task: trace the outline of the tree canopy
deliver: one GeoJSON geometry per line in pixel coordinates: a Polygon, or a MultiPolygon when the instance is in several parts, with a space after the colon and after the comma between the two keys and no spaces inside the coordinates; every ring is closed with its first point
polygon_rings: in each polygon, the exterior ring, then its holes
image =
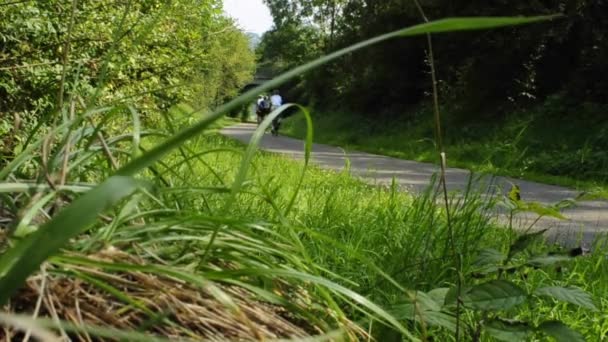
{"type": "Polygon", "coordinates": [[[239,31],[231,20],[223,16],[221,0],[177,0],[173,1],[151,0],[134,1],[88,0],[50,1],[26,1],[0,6],[0,99],[0,113],[39,118],[61,109],[65,98],[76,95],[97,105],[136,100],[142,112],[147,113],[166,108],[184,100],[202,107],[213,105],[237,94],[240,87],[251,78],[254,68],[254,59],[247,37],[239,31]]]}
{"type": "MultiPolygon", "coordinates": [[[[604,62],[608,56],[608,46],[605,33],[608,29],[608,5],[605,1],[591,0],[527,1],[489,1],[457,2],[449,0],[420,2],[428,19],[461,16],[487,16],[564,14],[563,18],[540,25],[508,28],[484,32],[446,34],[434,37],[435,62],[440,80],[442,98],[477,111],[525,106],[542,101],[551,96],[570,99],[579,103],[590,102],[606,104],[608,68],[604,62]]],[[[299,62],[376,35],[424,21],[414,1],[408,0],[375,1],[371,0],[267,0],[275,21],[275,28],[265,35],[259,52],[263,60],[273,63],[279,68],[287,68],[299,62]]],[[[359,52],[341,60],[308,77],[305,86],[306,100],[325,106],[341,106],[370,115],[380,107],[394,117],[410,106],[426,101],[430,87],[426,41],[422,38],[392,41],[375,48],[359,52]]]]}

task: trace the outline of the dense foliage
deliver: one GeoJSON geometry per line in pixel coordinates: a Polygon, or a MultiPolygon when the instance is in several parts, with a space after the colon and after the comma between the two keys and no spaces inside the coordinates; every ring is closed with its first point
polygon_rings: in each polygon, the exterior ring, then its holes
{"type": "MultiPolygon", "coordinates": [[[[24,1],[0,6],[0,101],[0,115],[3,119],[14,118],[20,122],[49,121],[59,112],[67,112],[67,104],[73,101],[88,106],[113,105],[137,101],[137,110],[149,119],[155,113],[183,101],[195,104],[198,108],[208,108],[236,95],[242,85],[250,79],[254,66],[254,60],[247,37],[228,19],[222,15],[221,1],[212,0],[198,1],[177,1],[143,0],[139,1],[77,0],[71,2],[53,1],[24,1]]],[[[10,147],[2,145],[15,142],[3,138],[0,145],[8,154],[10,147]]],[[[1,121],[0,133],[5,134],[9,129],[7,122],[1,121]]]]}
{"type": "MultiPolygon", "coordinates": [[[[605,182],[608,178],[607,172],[608,122],[604,114],[608,107],[608,69],[605,61],[608,57],[608,44],[606,40],[608,3],[600,0],[562,0],[558,1],[483,1],[465,2],[445,1],[421,2],[422,9],[428,19],[458,16],[485,16],[563,14],[559,19],[537,25],[506,28],[484,32],[456,33],[433,36],[434,63],[437,71],[440,103],[446,126],[445,139],[450,148],[449,159],[471,169],[503,173],[512,176],[537,178],[571,185],[571,180],[558,180],[555,176],[584,181],[605,182]]],[[[332,137],[343,134],[353,136],[342,139],[324,139],[326,143],[347,144],[359,149],[405,154],[407,158],[434,160],[434,145],[420,142],[433,135],[432,117],[429,113],[431,83],[427,43],[424,38],[388,42],[374,49],[362,50],[328,66],[287,87],[291,99],[309,104],[316,109],[317,119],[341,125],[319,124],[320,133],[332,137]]],[[[258,51],[261,59],[280,68],[292,66],[287,61],[299,62],[299,58],[318,55],[388,31],[423,21],[422,15],[412,0],[371,1],[357,0],[267,0],[276,21],[274,29],[266,34],[258,51]]]]}
{"type": "MultiPolygon", "coordinates": [[[[522,201],[515,187],[506,199],[489,199],[468,188],[465,196],[445,197],[442,206],[433,186],[417,196],[397,188],[366,185],[346,172],[337,174],[255,150],[272,118],[263,122],[247,147],[217,135],[212,130],[235,122],[220,118],[314,65],[309,65],[217,106],[234,95],[251,74],[254,59],[246,36],[220,13],[220,1],[155,0],[43,2],[23,1],[0,3],[2,49],[0,121],[3,135],[0,171],[0,340],[60,340],[106,340],[142,341],[185,338],[196,340],[277,340],[281,339],[364,340],[403,340],[481,340],[555,336],[573,341],[602,338],[606,329],[600,313],[606,310],[603,254],[571,260],[572,252],[556,250],[537,242],[542,232],[520,234],[512,229],[498,229],[493,206],[501,202],[512,216],[523,211],[559,217],[552,209],[522,201]]],[[[295,44],[291,55],[275,54],[270,61],[282,69],[345,43],[338,30],[346,2],[311,1],[292,7],[278,7],[276,39],[262,43],[264,53],[295,44]]],[[[513,18],[502,20],[459,19],[436,22],[403,33],[489,28],[540,20],[513,18]]],[[[335,64],[317,74],[331,78],[340,68],[335,64]]],[[[313,137],[309,134],[305,146],[308,153],[313,137]]],[[[328,89],[319,77],[318,89],[328,89]]]]}
{"type": "MultiPolygon", "coordinates": [[[[525,104],[532,100],[541,100],[552,94],[560,93],[573,100],[605,103],[608,71],[605,62],[608,52],[605,33],[608,29],[608,20],[602,13],[608,12],[608,5],[604,1],[561,0],[563,1],[473,2],[437,1],[421,3],[426,17],[433,19],[458,16],[485,16],[530,15],[564,13],[564,18],[532,27],[507,28],[481,34],[476,33],[443,35],[434,39],[435,58],[444,98],[462,98],[468,108],[487,109],[497,104],[525,104]]],[[[423,21],[420,12],[412,0],[370,1],[358,0],[268,0],[275,22],[275,29],[266,34],[261,51],[263,59],[298,61],[293,55],[317,54],[354,43],[363,39],[423,21]]],[[[426,40],[421,39],[389,42],[376,49],[359,52],[325,69],[322,80],[310,78],[313,84],[322,83],[322,89],[311,87],[309,95],[324,105],[340,105],[368,113],[381,106],[393,111],[393,117],[407,105],[416,104],[424,100],[430,87],[430,80],[427,74],[426,40]]],[[[494,111],[490,116],[496,117],[498,113],[494,111]]]]}

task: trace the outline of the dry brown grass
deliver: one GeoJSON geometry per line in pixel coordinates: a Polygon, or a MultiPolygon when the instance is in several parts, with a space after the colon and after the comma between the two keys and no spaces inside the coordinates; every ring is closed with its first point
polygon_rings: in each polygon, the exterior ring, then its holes
{"type": "MultiPolygon", "coordinates": [[[[303,320],[289,314],[284,308],[261,301],[251,292],[239,287],[216,284],[204,289],[173,278],[140,272],[129,272],[109,273],[97,268],[70,266],[71,271],[75,271],[100,280],[127,295],[140,304],[131,305],[97,286],[73,276],[58,273],[59,267],[46,264],[39,273],[29,278],[26,286],[13,299],[8,310],[12,312],[67,321],[79,326],[90,325],[130,330],[142,329],[153,335],[171,338],[184,338],[196,340],[219,340],[260,341],[272,339],[303,337],[322,332],[320,328],[311,326],[303,320]],[[157,320],[150,319],[151,313],[163,316],[157,320]],[[216,294],[218,290],[227,296],[223,299],[216,294]]],[[[102,261],[138,264],[144,264],[143,259],[112,249],[88,257],[102,261]]],[[[65,337],[81,341],[99,341],[103,339],[91,337],[87,333],[71,334],[59,332],[65,337]]],[[[21,341],[24,335],[5,328],[0,334],[3,340],[21,341]]]]}

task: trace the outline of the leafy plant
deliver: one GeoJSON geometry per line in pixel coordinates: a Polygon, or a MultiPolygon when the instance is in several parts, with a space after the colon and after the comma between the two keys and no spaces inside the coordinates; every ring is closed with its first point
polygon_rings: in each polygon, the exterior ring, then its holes
{"type": "Polygon", "coordinates": [[[521,275],[525,280],[530,272],[568,262],[573,258],[566,255],[521,255],[527,250],[530,243],[542,233],[536,232],[520,236],[508,249],[507,254],[494,249],[483,249],[473,264],[474,268],[465,284],[461,287],[459,292],[457,287],[435,289],[427,293],[419,293],[411,294],[407,303],[395,308],[400,316],[430,327],[440,327],[456,334],[456,322],[461,319],[466,328],[467,337],[474,341],[480,341],[484,334],[501,341],[515,341],[526,340],[535,335],[548,335],[559,341],[585,341],[581,333],[573,330],[564,323],[554,320],[542,321],[536,325],[533,321],[518,320],[515,308],[526,305],[535,307],[555,301],[571,304],[592,311],[597,310],[589,293],[575,287],[543,286],[530,291],[519,285],[522,281],[514,280],[521,275]],[[459,314],[454,311],[458,302],[463,306],[464,312],[459,314]]]}
{"type": "MultiPolygon", "coordinates": [[[[290,217],[301,190],[307,165],[300,166],[283,202],[277,202],[278,189],[268,178],[256,183],[251,182],[256,149],[266,126],[291,105],[280,107],[261,125],[239,163],[224,165],[229,171],[213,166],[208,158],[220,152],[242,153],[236,149],[221,146],[210,150],[203,150],[204,135],[225,114],[251,101],[255,96],[303,73],[365,47],[398,37],[524,24],[553,18],[455,18],[426,23],[385,34],[335,52],[292,70],[203,115],[194,123],[176,120],[170,111],[161,115],[167,129],[147,128],[135,106],[124,105],[121,81],[130,79],[118,65],[133,63],[117,57],[124,48],[135,53],[148,48],[170,60],[172,55],[164,46],[123,46],[127,36],[137,43],[144,42],[159,18],[142,14],[151,11],[160,15],[169,3],[143,2],[134,15],[125,7],[110,12],[119,22],[112,32],[111,48],[105,50],[102,71],[91,93],[75,89],[52,125],[33,130],[22,151],[0,169],[0,179],[8,182],[1,189],[8,208],[2,207],[2,215],[15,222],[17,235],[3,234],[3,250],[0,256],[0,305],[35,292],[42,303],[45,292],[58,296],[46,301],[50,315],[60,310],[68,318],[65,302],[74,300],[66,292],[44,290],[45,286],[60,288],[64,279],[78,279],[86,284],[77,290],[126,318],[115,323],[124,328],[174,336],[198,337],[217,328],[200,331],[202,325],[189,326],[182,323],[200,320],[196,313],[206,312],[207,324],[234,323],[229,333],[244,339],[264,339],[270,336],[299,336],[308,333],[326,336],[345,335],[353,339],[366,334],[346,314],[356,313],[394,328],[410,340],[417,340],[409,329],[374,301],[354,291],[360,285],[327,269],[310,255],[310,250],[329,241],[290,217]],[[257,309],[264,309],[263,318],[279,319],[278,314],[268,303],[286,308],[294,321],[305,320],[306,333],[297,327],[287,330],[261,331],[255,327],[257,309]],[[242,198],[264,203],[264,219],[246,217],[253,205],[242,198]],[[28,162],[36,167],[32,174],[24,173],[28,162]],[[184,305],[183,295],[197,305],[184,305]],[[207,309],[209,301],[215,305],[212,315],[207,309]],[[263,303],[251,310],[246,303],[263,303]],[[213,315],[221,315],[225,320],[215,321],[213,315]],[[30,276],[40,272],[40,282],[30,276]],[[95,100],[109,105],[99,108],[95,100]],[[138,27],[142,20],[141,30],[124,29],[138,27]],[[37,181],[23,180],[24,175],[37,181]]],[[[352,255],[402,292],[404,287],[363,256],[338,243],[345,255],[352,255]]],[[[420,201],[419,218],[434,228],[437,218],[434,197],[430,196],[420,201]]],[[[461,226],[467,229],[470,222],[480,222],[470,201],[461,212],[447,208],[443,215],[462,215],[461,226]]],[[[53,317],[58,330],[67,337],[66,329],[86,336],[90,333],[108,337],[107,329],[102,334],[97,326],[74,329],[53,317]]],[[[198,23],[197,12],[176,6],[171,14],[186,17],[198,23]]],[[[434,240],[425,235],[418,241],[442,243],[456,235],[439,232],[434,240]]],[[[305,150],[307,161],[312,143],[312,123],[304,109],[307,119],[308,133],[305,150]]],[[[152,84],[174,84],[176,79],[170,77],[158,83],[159,72],[151,72],[152,84]]],[[[170,93],[159,103],[167,107],[182,95],[170,93]]],[[[207,101],[184,116],[200,115],[208,106],[207,101]]],[[[170,17],[161,27],[175,27],[170,17]]],[[[209,18],[213,16],[214,5],[208,2],[209,18]]],[[[481,291],[473,291],[468,296],[476,299],[481,291]]],[[[563,297],[577,298],[572,290],[563,297]]],[[[168,35],[160,34],[157,38],[164,42],[168,35]]],[[[220,91],[217,83],[211,90],[220,91]]],[[[463,245],[468,241],[451,241],[463,245]]],[[[451,256],[444,250],[442,258],[451,256]]]]}

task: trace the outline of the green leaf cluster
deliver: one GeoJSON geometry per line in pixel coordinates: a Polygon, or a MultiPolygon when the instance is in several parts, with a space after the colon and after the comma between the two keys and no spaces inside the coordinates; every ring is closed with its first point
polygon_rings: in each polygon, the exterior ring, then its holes
{"type": "Polygon", "coordinates": [[[182,102],[188,102],[201,107],[210,108],[238,94],[241,87],[251,79],[254,68],[254,57],[245,34],[237,29],[232,20],[223,16],[219,0],[191,1],[182,0],[170,1],[152,0],[110,1],[81,0],[72,2],[50,0],[46,1],[26,1],[0,6],[0,113],[16,114],[23,119],[48,119],[57,111],[67,111],[66,107],[60,108],[60,93],[65,93],[65,104],[72,98],[81,98],[88,107],[137,101],[137,106],[144,117],[182,102]]]}
{"type": "Polygon", "coordinates": [[[408,303],[395,308],[401,317],[432,327],[440,327],[454,333],[458,331],[457,326],[474,341],[478,341],[485,335],[490,336],[499,341],[521,341],[530,339],[533,335],[544,335],[553,337],[558,341],[584,341],[583,335],[561,322],[556,320],[549,320],[539,317],[541,323],[516,319],[516,308],[525,305],[534,307],[545,301],[549,306],[554,302],[567,303],[591,311],[597,311],[591,295],[578,287],[553,285],[538,287],[530,292],[521,286],[521,278],[506,279],[508,274],[522,274],[525,280],[527,272],[562,264],[572,259],[566,255],[555,254],[530,256],[526,253],[532,242],[541,235],[542,231],[522,235],[513,242],[506,254],[494,249],[483,249],[473,264],[472,276],[467,283],[449,288],[439,288],[426,293],[418,292],[409,296],[408,303]],[[482,278],[482,282],[477,282],[474,278],[482,278]]]}

